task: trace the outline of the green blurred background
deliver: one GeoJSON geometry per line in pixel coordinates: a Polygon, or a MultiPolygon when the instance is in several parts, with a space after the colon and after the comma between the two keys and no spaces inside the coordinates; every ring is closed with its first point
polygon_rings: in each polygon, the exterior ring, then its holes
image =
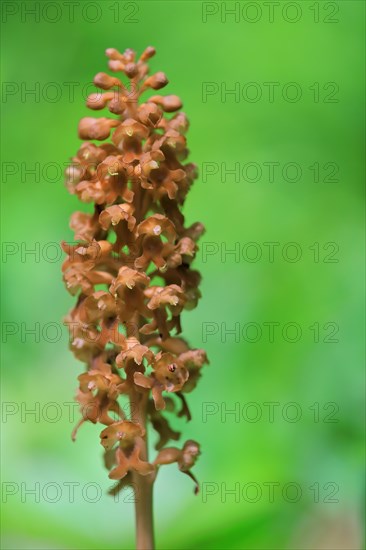
{"type": "Polygon", "coordinates": [[[363,241],[364,53],[364,5],[363,1],[305,2],[198,2],[194,1],[74,2],[74,17],[69,2],[3,2],[2,63],[3,92],[2,157],[2,317],[3,339],[2,372],[2,480],[3,484],[2,549],[122,549],[134,547],[133,503],[126,492],[117,504],[106,492],[111,484],[103,467],[98,426],[84,425],[74,445],[69,437],[78,415],[68,418],[77,376],[83,369],[68,350],[68,336],[60,321],[73,302],[61,282],[61,254],[54,243],[73,239],[67,223],[72,211],[85,208],[64,189],[61,170],[80,145],[76,131],[79,117],[90,116],[83,102],[95,73],[106,70],[105,48],[143,50],[148,44],[157,47],[151,70],[163,70],[171,80],[166,92],[180,95],[191,123],[188,139],[192,159],[201,171],[184,207],[188,223],[201,220],[207,227],[195,265],[203,272],[202,298],[197,309],[183,315],[183,332],[193,347],[205,347],[211,363],[189,401],[193,415],[192,423],[178,423],[184,437],[200,440],[203,452],[194,470],[202,485],[201,495],[194,497],[191,482],[172,465],[160,471],[155,490],[156,547],[163,549],[350,549],[363,548],[363,332],[363,241]],[[265,163],[276,163],[272,182],[265,163]],[[274,337],[270,342],[268,323],[276,323],[274,337]],[[225,95],[225,88],[239,90],[240,96],[225,95]],[[275,82],[273,99],[268,95],[268,82],[275,82]],[[268,242],[276,242],[273,259],[269,255],[268,242]],[[240,175],[224,174],[236,165],[240,175]],[[298,101],[290,101],[299,88],[302,95],[298,101]],[[70,500],[69,489],[73,482],[75,494],[70,500]],[[263,96],[251,102],[257,89],[263,96]],[[234,248],[240,256],[224,254],[234,248]],[[289,261],[300,251],[299,261],[289,261]],[[236,335],[224,332],[236,328],[236,335]]]}

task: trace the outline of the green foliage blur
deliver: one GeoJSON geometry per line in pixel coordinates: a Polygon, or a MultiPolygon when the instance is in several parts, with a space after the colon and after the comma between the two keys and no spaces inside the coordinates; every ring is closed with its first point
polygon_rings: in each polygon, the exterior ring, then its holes
{"type": "Polygon", "coordinates": [[[72,358],[62,318],[75,302],[62,285],[60,240],[72,241],[68,221],[72,211],[89,210],[64,188],[62,171],[80,144],[76,129],[81,116],[93,116],[84,105],[95,73],[107,70],[106,47],[142,49],[151,44],[158,50],[151,63],[152,71],[163,70],[171,81],[164,92],[181,96],[191,124],[188,136],[190,160],[198,165],[200,174],[183,209],[188,223],[202,221],[206,227],[195,266],[203,273],[202,298],[196,310],[183,314],[183,333],[193,347],[205,347],[211,362],[196,389],[188,398],[194,420],[174,423],[182,432],[182,441],[191,438],[201,442],[203,452],[194,470],[201,483],[201,493],[195,498],[191,481],[173,465],[160,470],[155,488],[156,541],[158,549],[363,549],[363,358],[363,241],[364,55],[363,50],[365,5],[362,1],[232,2],[162,1],[90,2],[13,2],[2,2],[2,273],[2,401],[2,549],[121,549],[134,548],[134,513],[131,493],[124,492],[117,503],[106,491],[112,486],[103,465],[98,426],[83,425],[74,444],[69,437],[79,415],[71,403],[83,365],[72,358]]]}

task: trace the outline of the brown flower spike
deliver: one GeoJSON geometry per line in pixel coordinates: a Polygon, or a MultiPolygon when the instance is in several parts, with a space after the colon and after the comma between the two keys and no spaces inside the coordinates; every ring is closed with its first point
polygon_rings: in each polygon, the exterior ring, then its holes
{"type": "Polygon", "coordinates": [[[170,439],[178,440],[180,434],[171,428],[167,416],[174,414],[191,418],[185,395],[195,387],[207,358],[203,350],[190,348],[181,336],[181,313],[196,306],[199,296],[200,274],[190,268],[197,250],[197,240],[205,229],[199,222],[185,228],[181,207],[197,174],[195,164],[184,162],[188,155],[185,134],[188,128],[187,116],[179,111],[183,102],[175,95],[162,96],[151,93],[168,85],[167,77],[161,71],[149,76],[148,60],[155,54],[155,49],[149,46],[137,60],[135,51],[128,49],[122,54],[114,49],[106,49],[110,70],[125,78],[99,73],[94,78],[95,86],[103,91],[88,96],[87,107],[96,111],[107,109],[112,115],[96,118],[87,116],[79,122],[79,137],[84,141],[66,172],[66,185],[83,203],[92,203],[91,213],[75,212],[70,221],[76,244],[62,243],[67,256],[63,266],[63,278],[70,293],[77,296],[77,303],[66,318],[71,336],[71,348],[77,358],[86,364],[86,372],[80,375],[76,399],[80,405],[81,418],[73,433],[74,440],[78,429],[84,422],[103,425],[100,437],[110,478],[118,481],[112,492],[131,484],[136,494],[137,545],[139,549],[153,549],[152,486],[160,466],[176,462],[179,470],[193,478],[198,492],[198,484],[191,470],[200,452],[198,442],[188,439],[180,449],[166,446],[170,439]],[[155,448],[159,451],[153,461],[148,461],[147,434],[149,423],[159,436],[155,448]],[[122,404],[123,397],[129,402],[129,413],[122,404]]]}

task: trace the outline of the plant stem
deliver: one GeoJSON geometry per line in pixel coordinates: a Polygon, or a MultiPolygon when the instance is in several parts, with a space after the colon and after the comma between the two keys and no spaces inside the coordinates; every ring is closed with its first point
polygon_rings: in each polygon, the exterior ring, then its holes
{"type": "MultiPolygon", "coordinates": [[[[154,550],[153,508],[153,489],[154,475],[143,476],[137,472],[133,472],[132,477],[135,496],[135,510],[136,532],[136,550],[154,550]]],[[[135,399],[139,399],[137,408],[135,403],[136,411],[140,425],[146,430],[146,415],[147,401],[146,396],[135,393],[135,399]]],[[[147,436],[146,432],[141,447],[140,456],[141,460],[148,461],[147,436]]]]}
{"type": "MultiPolygon", "coordinates": [[[[153,485],[155,477],[154,474],[144,476],[135,471],[132,474],[132,478],[135,500],[136,545],[136,550],[154,550],[153,501],[153,485]]],[[[149,398],[148,393],[141,393],[134,390],[130,396],[130,414],[133,421],[139,423],[145,433],[140,442],[140,459],[148,463],[147,423],[147,410],[149,398]]],[[[135,312],[129,323],[126,326],[127,337],[139,337],[139,332],[140,320],[139,313],[135,312]]]]}
{"type": "Polygon", "coordinates": [[[135,507],[136,529],[136,550],[154,550],[153,515],[153,483],[146,477],[150,476],[143,476],[135,472],[133,475],[135,494],[135,507]]]}

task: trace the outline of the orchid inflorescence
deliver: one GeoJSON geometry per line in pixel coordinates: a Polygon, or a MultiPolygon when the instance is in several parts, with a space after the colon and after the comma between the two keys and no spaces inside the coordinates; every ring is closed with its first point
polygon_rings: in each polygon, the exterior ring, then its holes
{"type": "Polygon", "coordinates": [[[191,349],[181,335],[181,312],[195,307],[199,298],[200,273],[190,268],[197,250],[197,241],[205,229],[200,222],[185,228],[181,207],[197,174],[195,164],[183,164],[188,154],[185,135],[188,128],[187,116],[179,110],[183,105],[176,95],[152,95],[143,103],[138,103],[142,95],[165,87],[168,81],[164,73],[158,72],[149,77],[147,60],[155,54],[154,48],[148,47],[139,58],[130,48],[122,54],[115,49],[106,49],[110,71],[126,75],[128,81],[100,72],[93,78],[96,87],[104,91],[88,96],[87,105],[92,110],[108,109],[116,117],[84,118],[79,123],[79,137],[84,141],[66,172],[66,185],[83,203],[93,203],[93,213],[76,212],[71,216],[70,227],[74,231],[76,244],[62,243],[67,256],[63,266],[63,275],[68,291],[77,297],[77,303],[66,318],[71,335],[71,348],[77,358],[87,364],[87,370],[79,376],[79,387],[76,399],[80,405],[81,419],[73,433],[74,440],[78,428],[85,422],[102,424],[101,443],[105,450],[105,461],[111,479],[118,480],[118,490],[133,484],[136,476],[145,476],[152,484],[160,465],[174,463],[194,480],[197,493],[198,484],[191,470],[200,451],[199,443],[188,439],[181,448],[165,446],[172,439],[177,441],[181,435],[170,426],[167,416],[174,413],[179,417],[191,418],[185,395],[195,387],[207,358],[203,349],[191,349]],[[146,438],[149,421],[159,437],[155,446],[158,452],[153,462],[148,460],[146,438]],[[129,413],[122,405],[123,395],[129,400],[129,413]]]}

